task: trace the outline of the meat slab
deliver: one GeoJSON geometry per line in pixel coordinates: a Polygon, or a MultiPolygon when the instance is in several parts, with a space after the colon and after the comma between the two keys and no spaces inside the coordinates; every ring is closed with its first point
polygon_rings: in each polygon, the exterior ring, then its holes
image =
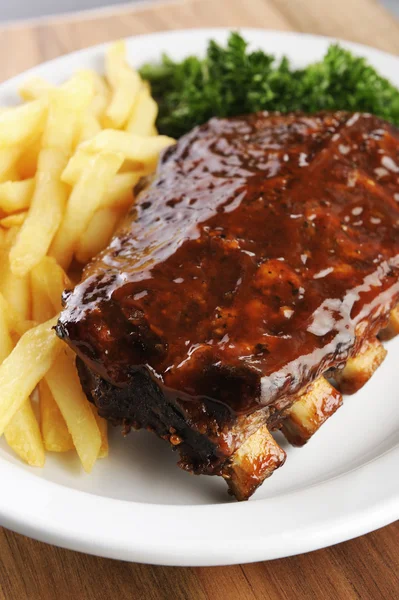
{"type": "Polygon", "coordinates": [[[367,114],[336,112],[311,116],[260,113],[231,119],[215,119],[187,134],[162,154],[154,180],[140,193],[126,221],[106,249],[86,268],[82,282],[64,295],[65,308],[60,317],[56,332],[77,354],[82,387],[104,417],[125,427],[148,428],[180,450],[180,467],[198,473],[223,475],[237,498],[246,499],[273,470],[284,462],[285,454],[275,443],[268,430],[281,426],[300,444],[342,403],[341,394],[326,380],[351,359],[377,344],[376,335],[388,322],[390,313],[399,300],[399,131],[380,119],[367,114]],[[298,427],[302,412],[312,405],[321,422],[310,419],[298,427]]]}

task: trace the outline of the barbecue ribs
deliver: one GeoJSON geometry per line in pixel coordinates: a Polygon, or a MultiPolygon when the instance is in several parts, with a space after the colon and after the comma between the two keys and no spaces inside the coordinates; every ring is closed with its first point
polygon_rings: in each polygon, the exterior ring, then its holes
{"type": "Polygon", "coordinates": [[[311,116],[262,113],[230,119],[214,119],[184,136],[162,154],[155,178],[140,194],[126,221],[108,247],[85,269],[83,282],[64,294],[64,307],[56,331],[75,351],[83,388],[102,416],[127,428],[148,428],[180,452],[180,467],[198,474],[222,475],[237,499],[246,499],[286,458],[269,431],[280,427],[290,442],[301,446],[343,402],[339,390],[353,392],[364,383],[386,355],[376,335],[386,339],[399,331],[398,314],[394,309],[399,300],[399,130],[372,115],[337,112],[311,116]]]}

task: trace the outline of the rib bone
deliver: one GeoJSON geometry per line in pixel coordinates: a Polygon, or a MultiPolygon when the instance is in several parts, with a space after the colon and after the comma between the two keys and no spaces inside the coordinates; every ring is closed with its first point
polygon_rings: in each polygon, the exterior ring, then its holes
{"type": "Polygon", "coordinates": [[[359,390],[370,378],[383,361],[387,352],[379,340],[375,338],[364,342],[358,354],[348,360],[345,366],[342,370],[336,370],[333,376],[339,390],[345,394],[352,394],[359,390]]]}
{"type": "Polygon", "coordinates": [[[387,327],[381,330],[378,336],[380,340],[386,341],[391,339],[399,334],[399,307],[395,307],[391,312],[389,321],[387,327]]]}
{"type": "Polygon", "coordinates": [[[287,411],[287,417],[283,420],[282,431],[288,441],[295,446],[303,446],[329,417],[342,405],[342,395],[323,377],[321,377],[309,386],[307,390],[287,411]]]}
{"type": "Polygon", "coordinates": [[[257,487],[279,467],[284,464],[286,456],[285,452],[278,445],[264,424],[242,444],[240,448],[228,459],[223,468],[222,475],[227,481],[229,488],[229,493],[233,495],[239,500],[244,500],[253,494],[257,487]]]}

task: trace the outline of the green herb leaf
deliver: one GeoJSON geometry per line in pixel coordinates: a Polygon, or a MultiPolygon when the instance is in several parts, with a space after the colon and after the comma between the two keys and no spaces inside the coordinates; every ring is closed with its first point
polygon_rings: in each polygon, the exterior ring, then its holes
{"type": "Polygon", "coordinates": [[[312,113],[322,110],[341,110],[370,112],[399,126],[399,90],[375,71],[364,58],[356,57],[338,45],[331,45],[323,59],[300,70],[293,69],[286,57],[277,62],[274,56],[260,51],[248,52],[246,42],[238,32],[232,32],[225,48],[210,40],[205,59],[192,56],[180,62],[174,62],[167,55],[163,55],[161,64],[145,64],[141,70],[142,77],[151,83],[152,92],[159,105],[159,113],[157,124],[160,133],[178,138],[195,126],[203,123],[213,116],[227,117],[264,110],[285,112],[298,111],[312,113]]]}

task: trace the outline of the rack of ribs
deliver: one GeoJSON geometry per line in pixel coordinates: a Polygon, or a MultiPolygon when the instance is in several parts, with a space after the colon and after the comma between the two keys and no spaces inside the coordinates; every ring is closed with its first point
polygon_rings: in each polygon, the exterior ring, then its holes
{"type": "Polygon", "coordinates": [[[236,499],[247,499],[271,472],[284,463],[285,454],[269,432],[280,428],[290,443],[302,446],[342,402],[342,394],[360,389],[386,355],[380,340],[398,333],[399,271],[399,130],[372,115],[336,112],[314,115],[261,113],[228,119],[215,118],[184,136],[161,156],[156,175],[139,194],[125,222],[106,249],[87,266],[82,282],[64,294],[64,307],[56,332],[76,352],[81,385],[102,416],[125,429],[146,428],[169,442],[180,454],[179,466],[193,473],[223,476],[236,499]]]}

